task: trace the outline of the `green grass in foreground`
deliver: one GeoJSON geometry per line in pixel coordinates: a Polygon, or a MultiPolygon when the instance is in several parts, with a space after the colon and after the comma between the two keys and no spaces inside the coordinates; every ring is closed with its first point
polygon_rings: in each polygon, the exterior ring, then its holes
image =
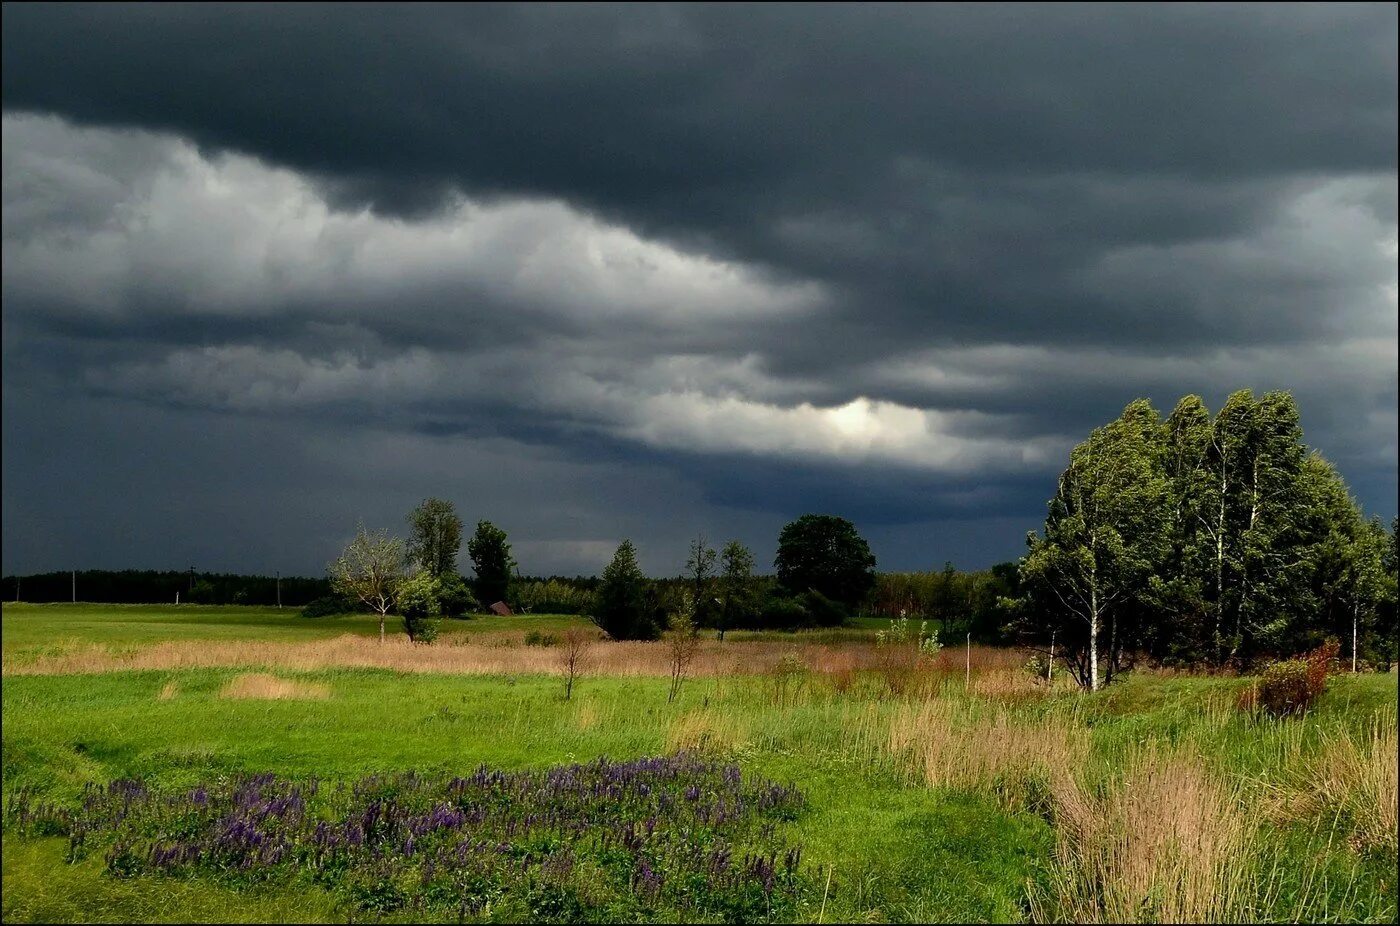
{"type": "MultiPolygon", "coordinates": [[[[54,799],[71,800],[86,783],[133,775],[163,787],[178,787],[242,769],[341,781],[375,771],[539,767],[609,755],[616,759],[670,751],[686,717],[736,718],[744,730],[724,751],[749,771],[801,787],[810,804],[789,833],[821,880],[832,873],[824,921],[1017,921],[1027,917],[1028,886],[1043,882],[1054,859],[1054,829],[1029,810],[1005,809],[991,787],[970,792],[913,785],[891,764],[851,750],[845,728],[859,716],[887,716],[899,707],[866,693],[842,697],[818,691],[778,707],[761,679],[704,679],[688,683],[678,704],[666,704],[664,679],[588,678],[573,703],[561,702],[558,680],[540,677],[448,677],[356,669],[280,675],[329,689],[324,701],[239,701],[218,696],[236,669],[7,678],[3,686],[3,778],[5,791],[24,785],[54,799]]],[[[1317,711],[1302,720],[1263,724],[1206,709],[1239,686],[1233,680],[1134,678],[1094,698],[1069,694],[1005,708],[949,691],[971,711],[1004,710],[1023,720],[1051,714],[1090,731],[1091,763],[1111,769],[1148,739],[1183,745],[1223,772],[1276,779],[1289,749],[1314,750],[1338,730],[1362,731],[1396,701],[1394,675],[1337,679],[1317,711]]],[[[72,867],[63,862],[64,840],[4,839],[5,921],[343,920],[347,914],[324,892],[269,890],[237,893],[195,881],[118,881],[102,873],[100,857],[72,867]]],[[[1395,860],[1355,853],[1335,819],[1280,829],[1263,857],[1238,864],[1267,866],[1275,884],[1269,918],[1298,916],[1297,894],[1308,894],[1304,920],[1395,922],[1395,860]]],[[[821,899],[806,898],[799,919],[817,921],[821,899]]]]}

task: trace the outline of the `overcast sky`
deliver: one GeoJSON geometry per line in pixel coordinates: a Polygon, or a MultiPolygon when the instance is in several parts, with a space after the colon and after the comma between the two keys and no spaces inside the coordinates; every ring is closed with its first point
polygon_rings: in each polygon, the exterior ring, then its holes
{"type": "Polygon", "coordinates": [[[625,536],[654,575],[680,571],[690,535],[748,541],[766,566],[782,523],[809,511],[848,516],[870,540],[882,568],[976,567],[1020,556],[1073,443],[1141,395],[1166,413],[1181,394],[1200,393],[1214,409],[1235,388],[1293,390],[1309,441],[1336,463],[1369,513],[1397,512],[1397,6],[1327,6],[231,7],[4,5],[3,17],[3,569],[173,568],[318,574],[359,522],[403,530],[406,510],[431,495],[507,529],[524,572],[598,572],[625,536]]]}

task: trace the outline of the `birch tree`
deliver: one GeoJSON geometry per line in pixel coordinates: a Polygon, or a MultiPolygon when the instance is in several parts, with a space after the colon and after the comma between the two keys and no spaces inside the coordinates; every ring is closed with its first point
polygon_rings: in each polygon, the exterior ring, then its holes
{"type": "Polygon", "coordinates": [[[1110,635],[1109,655],[1121,654],[1124,641],[1117,638],[1118,614],[1143,588],[1163,557],[1169,498],[1161,463],[1160,431],[1150,426],[1159,416],[1144,399],[1130,404],[1118,420],[1098,430],[1072,451],[1069,467],[1061,474],[1042,537],[1030,536],[1030,551],[1022,564],[1022,576],[1041,599],[1039,612],[1050,617],[1044,631],[1057,633],[1067,663],[1082,686],[1096,691],[1101,685],[1100,652],[1103,635],[1110,635]]]}

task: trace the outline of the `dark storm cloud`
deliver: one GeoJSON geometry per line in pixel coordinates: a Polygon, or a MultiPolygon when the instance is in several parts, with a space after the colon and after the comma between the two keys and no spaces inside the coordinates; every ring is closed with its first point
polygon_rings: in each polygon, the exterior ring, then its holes
{"type": "MultiPolygon", "coordinates": [[[[601,505],[583,504],[565,537],[549,530],[529,489],[503,487],[549,563],[587,562],[624,528],[646,540],[684,536],[691,521],[761,532],[804,510],[833,506],[879,527],[900,566],[966,551],[983,559],[1015,555],[1069,443],[1140,394],[1164,408],[1189,391],[1217,405],[1232,388],[1294,388],[1310,438],[1336,459],[1371,508],[1395,510],[1397,10],[1391,4],[1315,6],[340,6],[6,5],[1,68],[5,113],[5,384],[27,383],[32,407],[138,409],[236,448],[249,420],[343,435],[400,434],[415,453],[437,440],[468,456],[480,441],[502,439],[508,468],[559,454],[539,472],[557,506],[601,467],[643,467],[683,498],[671,512],[647,505],[626,528],[601,505]]],[[[42,412],[5,431],[6,464],[25,486],[53,471],[19,459],[42,412]]],[[[294,483],[330,479],[310,464],[281,476],[294,483]]],[[[420,463],[404,456],[394,477],[410,482],[420,463]]],[[[7,479],[6,538],[24,529],[11,515],[7,479]]]]}

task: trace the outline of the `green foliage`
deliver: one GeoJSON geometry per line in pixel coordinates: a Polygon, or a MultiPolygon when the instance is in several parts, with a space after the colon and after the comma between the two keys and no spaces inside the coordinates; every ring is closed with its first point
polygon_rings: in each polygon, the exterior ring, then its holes
{"type": "Polygon", "coordinates": [[[474,535],[468,542],[468,551],[474,565],[476,577],[475,588],[477,597],[484,606],[508,599],[512,574],[516,566],[505,532],[487,520],[478,521],[474,535]]]}
{"type": "Polygon", "coordinates": [[[1005,602],[1017,600],[1022,595],[1018,563],[1008,561],[980,571],[957,571],[949,562],[942,571],[891,573],[878,573],[870,601],[869,613],[886,618],[908,617],[935,620],[950,634],[963,635],[971,633],[975,642],[994,645],[1009,643],[1004,627],[1014,616],[1005,602]]]}
{"type": "Polygon", "coordinates": [[[715,616],[721,640],[726,630],[751,625],[757,610],[757,596],[753,572],[755,560],[751,552],[739,540],[732,540],[725,545],[720,555],[721,569],[719,584],[720,604],[715,616]]]}
{"type": "Polygon", "coordinates": [[[436,592],[443,616],[455,618],[468,616],[473,612],[480,609],[480,605],[465,581],[459,574],[451,572],[437,578],[437,587],[436,592]]]}
{"type": "Polygon", "coordinates": [[[810,589],[797,597],[798,602],[806,613],[806,622],[803,626],[810,627],[831,628],[841,626],[846,623],[850,616],[845,607],[823,595],[815,589],[810,589]]]}
{"type": "Polygon", "coordinates": [[[613,640],[655,640],[661,635],[662,623],[657,620],[657,591],[650,588],[637,563],[635,548],[630,540],[623,540],[612,561],[604,571],[591,620],[613,640]]]}
{"type": "Polygon", "coordinates": [[[456,574],[462,538],[462,522],[451,502],[434,498],[425,500],[408,515],[410,538],[407,549],[409,560],[422,570],[437,578],[456,574]]]}
{"type": "Polygon", "coordinates": [[[301,617],[316,618],[351,613],[362,609],[359,603],[351,601],[341,596],[335,595],[328,595],[316,599],[308,603],[300,612],[301,617]]]}
{"type": "Polygon", "coordinates": [[[780,533],[775,565],[779,582],[794,595],[813,590],[849,609],[857,608],[874,586],[875,557],[852,523],[844,518],[826,515],[804,515],[784,527],[780,533]]]}
{"type": "Polygon", "coordinates": [[[1099,429],[1074,450],[1050,506],[1043,533],[1029,537],[1030,550],[1020,568],[1025,587],[1015,622],[1028,641],[1044,647],[1054,635],[1073,675],[1090,688],[1130,668],[1136,652],[1168,664],[1252,665],[1271,655],[1304,652],[1330,635],[1352,641],[1357,655],[1372,653],[1383,665],[1393,648],[1384,632],[1393,582],[1386,583],[1384,529],[1366,522],[1333,466],[1304,445],[1297,407],[1289,393],[1272,392],[1257,398],[1247,390],[1232,394],[1213,420],[1199,396],[1184,397],[1164,423],[1144,400],[1130,404],[1119,419],[1099,429]]]}
{"type": "Polygon", "coordinates": [[[532,629],[525,634],[523,641],[526,646],[545,647],[549,647],[556,646],[560,639],[554,634],[532,629]]]}
{"type": "Polygon", "coordinates": [[[437,619],[444,613],[440,594],[442,582],[436,577],[424,571],[416,573],[404,581],[399,592],[398,607],[406,634],[415,642],[432,643],[438,635],[437,619]]]}
{"type": "Polygon", "coordinates": [[[512,599],[517,610],[538,613],[565,614],[588,614],[593,608],[596,598],[595,591],[554,578],[544,581],[517,582],[512,585],[512,599]]]}
{"type": "Polygon", "coordinates": [[[754,621],[755,629],[777,629],[790,630],[811,626],[812,617],[800,601],[789,597],[773,595],[763,601],[754,621]]]}

